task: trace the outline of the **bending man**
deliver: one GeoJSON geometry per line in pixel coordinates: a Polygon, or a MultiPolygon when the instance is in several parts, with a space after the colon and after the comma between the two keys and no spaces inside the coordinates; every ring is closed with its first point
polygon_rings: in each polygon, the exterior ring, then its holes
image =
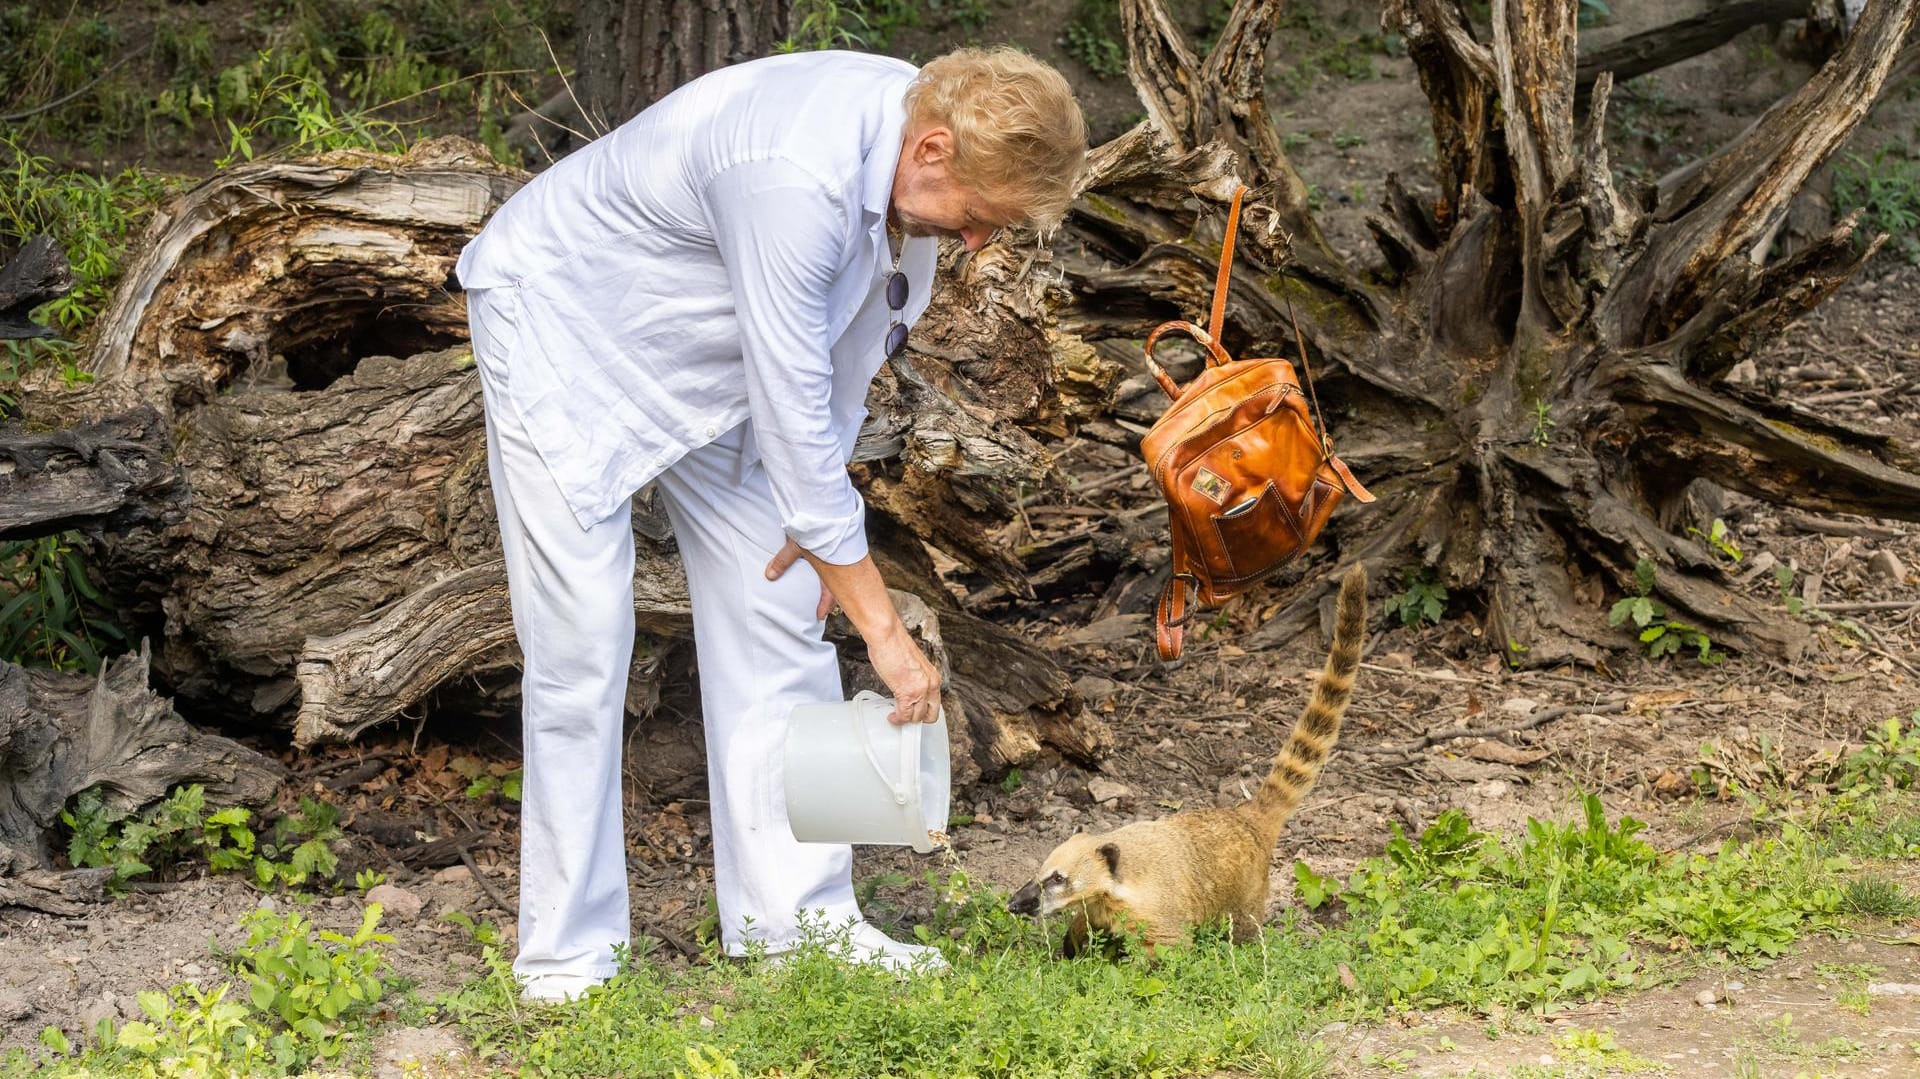
{"type": "Polygon", "coordinates": [[[664,500],[688,577],[705,726],[721,937],[728,954],[792,949],[806,914],[846,928],[857,958],[903,967],[938,966],[937,952],[893,941],[861,918],[852,889],[850,848],[796,842],[785,820],[781,753],[788,713],[796,703],[843,699],[835,649],[822,638],[831,605],[845,609],[897,704],[896,722],[932,722],[938,715],[939,675],[904,629],[867,551],[862,502],[846,473],[870,381],[927,306],[941,237],[978,249],[1002,225],[1059,221],[1085,161],[1085,125],[1064,78],[1045,64],[1006,49],[957,51],[924,66],[851,52],[796,53],[735,65],[699,78],[539,175],[504,204],[459,259],[485,403],[489,463],[523,668],[524,775],[518,972],[530,998],[566,998],[606,978],[630,932],[619,765],[623,706],[634,633],[631,497],[650,482],[664,500]]]}

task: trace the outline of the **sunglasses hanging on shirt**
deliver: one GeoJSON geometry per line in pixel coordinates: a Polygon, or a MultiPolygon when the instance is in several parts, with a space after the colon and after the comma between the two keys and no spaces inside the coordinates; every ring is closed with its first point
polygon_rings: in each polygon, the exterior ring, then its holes
{"type": "Polygon", "coordinates": [[[885,359],[892,360],[906,348],[910,327],[901,318],[909,293],[909,283],[905,274],[896,269],[888,277],[886,285],[886,297],[890,312],[890,322],[885,341],[885,359]]]}

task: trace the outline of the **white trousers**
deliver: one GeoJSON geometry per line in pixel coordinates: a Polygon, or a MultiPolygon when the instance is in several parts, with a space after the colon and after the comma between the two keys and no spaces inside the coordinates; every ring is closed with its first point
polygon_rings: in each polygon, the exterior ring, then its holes
{"type": "MultiPolygon", "coordinates": [[[[482,291],[467,294],[472,340],[483,389],[490,475],[501,532],[515,632],[523,654],[523,778],[519,936],[514,969],[519,975],[604,978],[613,972],[613,948],[631,939],[620,779],[624,700],[635,629],[633,598],[634,551],[629,508],[582,531],[532,443],[506,391],[515,328],[511,301],[482,291]]],[[[705,731],[718,910],[725,950],[737,956],[755,939],[774,952],[795,942],[803,913],[837,926],[860,917],[851,882],[851,847],[797,842],[789,829],[784,804],[783,747],[789,712],[798,703],[843,699],[837,656],[816,616],[820,579],[803,559],[776,581],[766,580],[764,568],[786,539],[762,468],[741,468],[742,426],[686,456],[657,479],[689,581],[705,731]]]]}

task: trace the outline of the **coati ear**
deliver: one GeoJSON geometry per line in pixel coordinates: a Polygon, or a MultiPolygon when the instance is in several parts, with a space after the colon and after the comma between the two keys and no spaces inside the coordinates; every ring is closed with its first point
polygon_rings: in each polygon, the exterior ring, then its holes
{"type": "Polygon", "coordinates": [[[1110,874],[1116,877],[1118,876],[1118,868],[1119,850],[1117,844],[1110,842],[1099,847],[1099,852],[1106,861],[1110,874]]]}

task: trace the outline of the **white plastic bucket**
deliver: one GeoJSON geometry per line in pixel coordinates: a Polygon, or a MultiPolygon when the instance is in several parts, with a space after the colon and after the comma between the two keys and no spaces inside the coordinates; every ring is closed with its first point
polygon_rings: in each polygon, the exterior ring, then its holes
{"type": "Polygon", "coordinates": [[[936,723],[895,725],[888,720],[894,702],[875,693],[863,690],[850,701],[802,704],[793,708],[786,740],[784,763],[786,807],[793,836],[799,841],[845,844],[905,844],[921,854],[936,849],[931,832],[946,832],[950,803],[950,761],[944,711],[936,723]]]}

